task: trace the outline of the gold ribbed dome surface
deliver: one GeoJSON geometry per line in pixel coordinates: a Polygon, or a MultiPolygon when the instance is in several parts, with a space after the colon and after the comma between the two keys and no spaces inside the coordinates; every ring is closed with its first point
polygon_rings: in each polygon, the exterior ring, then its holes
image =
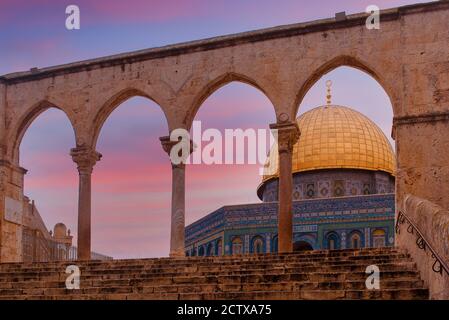
{"type": "MultiPolygon", "coordinates": [[[[301,134],[299,140],[294,146],[292,158],[292,173],[323,169],[339,169],[337,168],[372,170],[379,170],[394,174],[395,166],[395,157],[391,145],[379,127],[367,117],[351,108],[333,105],[328,105],[315,108],[301,115],[297,120],[301,134]]],[[[278,177],[278,158],[277,145],[274,145],[270,152],[264,171],[263,181],[278,177]]]]}

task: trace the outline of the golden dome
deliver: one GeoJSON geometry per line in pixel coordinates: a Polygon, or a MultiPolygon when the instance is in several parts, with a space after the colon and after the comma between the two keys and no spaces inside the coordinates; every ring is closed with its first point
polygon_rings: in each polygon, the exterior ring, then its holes
{"type": "MultiPolygon", "coordinates": [[[[379,127],[364,115],[350,108],[341,106],[329,105],[315,108],[301,115],[297,120],[301,134],[299,140],[294,146],[292,158],[292,173],[323,169],[339,169],[343,168],[382,171],[393,174],[395,169],[395,157],[391,145],[379,127]]],[[[277,145],[273,145],[265,165],[262,184],[267,180],[278,177],[278,158],[277,145]]]]}

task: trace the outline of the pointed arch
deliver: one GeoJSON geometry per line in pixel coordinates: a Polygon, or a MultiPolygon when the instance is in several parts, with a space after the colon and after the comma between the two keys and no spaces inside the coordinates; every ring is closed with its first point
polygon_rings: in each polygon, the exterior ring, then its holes
{"type": "Polygon", "coordinates": [[[37,117],[48,109],[53,108],[57,109],[63,112],[70,123],[74,134],[75,145],[78,138],[78,131],[77,133],[75,122],[71,115],[64,110],[65,108],[60,107],[56,104],[46,99],[40,101],[35,104],[21,117],[17,123],[17,126],[12,129],[12,141],[11,148],[8,153],[11,155],[13,163],[19,165],[20,156],[19,153],[20,145],[27,130],[37,117]]]}
{"type": "Polygon", "coordinates": [[[398,114],[398,110],[399,108],[397,104],[398,99],[395,91],[377,71],[367,63],[358,58],[347,55],[340,55],[323,64],[313,71],[312,73],[302,85],[297,94],[295,101],[293,117],[297,114],[301,103],[307,93],[318,80],[328,73],[340,67],[345,66],[354,68],[367,74],[374,78],[384,90],[388,96],[393,109],[393,113],[394,115],[398,114]]]}
{"type": "Polygon", "coordinates": [[[240,82],[252,86],[258,90],[269,100],[273,107],[273,114],[276,115],[275,105],[273,102],[273,100],[267,92],[258,82],[250,77],[238,73],[232,72],[228,72],[216,78],[205,85],[194,98],[193,103],[191,107],[188,111],[183,122],[187,128],[190,128],[192,123],[196,116],[196,115],[203,104],[211,95],[217,91],[222,87],[230,83],[235,82],[240,82]]]}
{"type": "Polygon", "coordinates": [[[95,149],[101,131],[106,121],[109,117],[113,111],[126,101],[132,98],[137,97],[141,97],[146,98],[158,105],[163,112],[165,116],[166,122],[168,127],[170,127],[169,118],[167,114],[166,110],[160,102],[155,99],[150,95],[139,89],[133,88],[127,88],[118,92],[111,97],[101,106],[99,110],[94,117],[93,124],[91,142],[92,147],[95,149]]]}

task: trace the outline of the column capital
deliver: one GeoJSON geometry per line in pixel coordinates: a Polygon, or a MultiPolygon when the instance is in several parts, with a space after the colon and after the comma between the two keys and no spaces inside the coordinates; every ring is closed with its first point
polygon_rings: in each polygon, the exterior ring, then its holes
{"type": "Polygon", "coordinates": [[[179,143],[183,143],[183,140],[176,141],[172,141],[169,136],[164,136],[159,138],[163,149],[169,156],[171,161],[172,165],[173,168],[186,166],[185,165],[185,161],[187,158],[194,150],[196,146],[195,145],[191,139],[189,139],[189,142],[185,141],[187,143],[189,143],[188,151],[188,155],[183,155],[182,152],[183,148],[180,149],[178,154],[179,158],[183,161],[177,164],[173,163],[173,161],[171,158],[171,152],[173,147],[179,143]]]}
{"type": "Polygon", "coordinates": [[[300,131],[297,122],[289,122],[285,123],[280,123],[270,124],[270,130],[277,130],[277,136],[278,152],[281,153],[287,152],[290,153],[293,151],[293,146],[298,140],[300,136],[300,131]]]}
{"type": "Polygon", "coordinates": [[[92,172],[93,168],[97,161],[101,159],[102,155],[98,152],[89,147],[83,146],[79,147],[70,149],[70,154],[73,160],[77,165],[79,173],[86,173],[90,174],[92,172]]]}
{"type": "Polygon", "coordinates": [[[170,157],[170,154],[172,147],[178,143],[177,141],[172,141],[170,140],[170,136],[163,136],[159,138],[159,139],[161,143],[163,149],[170,157]]]}

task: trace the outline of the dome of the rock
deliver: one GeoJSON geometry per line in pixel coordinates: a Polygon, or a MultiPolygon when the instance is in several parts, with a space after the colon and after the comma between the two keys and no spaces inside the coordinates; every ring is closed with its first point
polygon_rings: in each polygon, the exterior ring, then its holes
{"type": "MultiPolygon", "coordinates": [[[[301,115],[297,120],[301,135],[293,149],[292,160],[292,174],[323,171],[336,173],[336,171],[345,172],[349,170],[360,172],[380,172],[387,176],[393,176],[395,168],[395,158],[393,150],[387,138],[378,126],[368,118],[359,112],[345,106],[328,105],[315,108],[301,115]]],[[[258,189],[259,198],[265,198],[263,194],[269,182],[278,178],[278,158],[277,145],[274,145],[265,165],[262,183],[258,189]]],[[[360,180],[358,190],[347,190],[348,195],[372,193],[363,189],[362,182],[360,180]]],[[[322,182],[328,181],[328,189],[335,185],[335,180],[349,180],[347,179],[327,179],[323,177],[322,182]]],[[[333,194],[330,190],[319,188],[322,196],[333,194]]],[[[371,185],[366,178],[361,180],[371,185]]],[[[344,181],[342,189],[348,184],[344,181]]],[[[316,184],[319,179],[314,179],[316,184]]]]}

